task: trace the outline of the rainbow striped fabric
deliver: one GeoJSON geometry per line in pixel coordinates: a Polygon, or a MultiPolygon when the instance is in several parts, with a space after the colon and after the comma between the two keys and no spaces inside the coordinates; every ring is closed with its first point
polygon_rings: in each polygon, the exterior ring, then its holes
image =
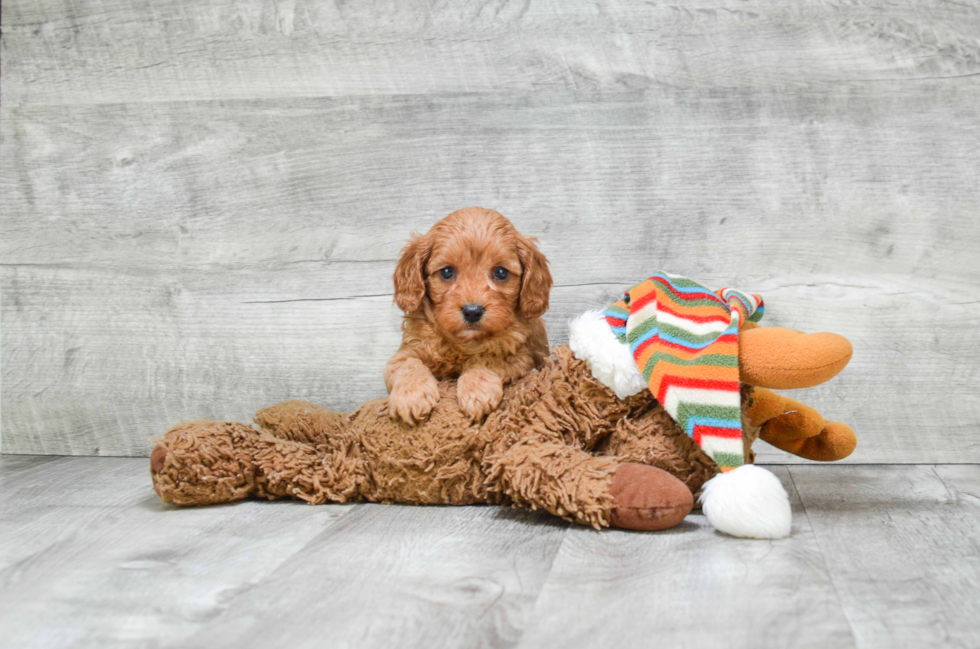
{"type": "Polygon", "coordinates": [[[764,312],[763,299],[728,287],[715,292],[689,279],[659,272],[628,290],[623,299],[607,308],[602,314],[621,343],[628,344],[638,368],[647,382],[652,393],[676,422],[722,470],[726,471],[744,464],[741,422],[741,405],[738,360],[738,333],[741,322],[761,320],[764,312]]]}

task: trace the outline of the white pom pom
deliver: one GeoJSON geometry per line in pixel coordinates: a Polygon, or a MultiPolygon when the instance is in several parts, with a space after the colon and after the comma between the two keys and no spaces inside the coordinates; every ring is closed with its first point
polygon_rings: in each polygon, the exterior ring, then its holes
{"type": "Polygon", "coordinates": [[[717,475],[705,483],[700,500],[703,512],[714,528],[733,536],[746,538],[773,539],[788,537],[791,531],[792,513],[788,496],[779,479],[769,471],[754,465],[744,465],[731,471],[717,475]]]}
{"type": "Polygon", "coordinates": [[[634,360],[628,345],[620,343],[600,311],[592,310],[586,312],[570,321],[569,326],[570,334],[569,347],[576,357],[587,362],[594,377],[601,383],[614,392],[621,399],[637,394],[648,387],[634,360]]]}

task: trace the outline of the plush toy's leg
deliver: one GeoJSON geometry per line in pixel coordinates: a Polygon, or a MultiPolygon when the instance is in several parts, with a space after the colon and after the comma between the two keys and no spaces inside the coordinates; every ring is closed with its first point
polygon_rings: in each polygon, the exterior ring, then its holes
{"type": "Polygon", "coordinates": [[[253,418],[256,424],[276,437],[312,444],[322,444],[346,430],[349,425],[349,414],[337,412],[303,401],[291,400],[276,404],[258,411],[253,418]]]}
{"type": "Polygon", "coordinates": [[[623,461],[649,465],[664,470],[681,480],[696,497],[705,482],[717,474],[717,466],[700,449],[693,439],[682,431],[668,413],[660,407],[636,417],[620,418],[611,434],[606,437],[595,450],[600,455],[619,456],[623,461]]]}
{"type": "Polygon", "coordinates": [[[152,451],[150,465],[154,489],[164,502],[180,505],[199,505],[234,501],[246,498],[257,493],[254,459],[256,430],[244,424],[201,420],[183,423],[168,430],[152,451]]]}
{"type": "Polygon", "coordinates": [[[151,454],[151,475],[156,493],[166,502],[178,505],[199,505],[229,502],[253,496],[271,499],[293,497],[315,504],[346,501],[357,497],[364,476],[363,465],[351,444],[313,446],[282,439],[239,423],[195,421],[176,426],[165,433],[151,454]]]}
{"type": "Polygon", "coordinates": [[[610,524],[624,529],[658,530],[676,526],[693,508],[693,496],[685,485],[668,473],[650,466],[621,462],[620,458],[596,456],[560,442],[533,442],[529,441],[510,448],[491,460],[487,482],[489,489],[507,495],[518,505],[536,509],[540,508],[565,519],[599,528],[610,524]]]}
{"type": "Polygon", "coordinates": [[[746,409],[746,414],[754,425],[761,427],[760,438],[776,447],[804,458],[819,461],[835,461],[851,455],[856,446],[856,437],[850,427],[838,422],[828,422],[814,409],[791,398],[780,395],[764,388],[755,388],[752,393],[752,402],[746,409]]]}
{"type": "Polygon", "coordinates": [[[778,389],[794,389],[818,385],[836,376],[850,361],[853,351],[850,342],[842,336],[826,332],[806,334],[798,331],[776,327],[761,327],[748,322],[741,330],[739,336],[739,368],[742,382],[755,386],[778,389]]]}

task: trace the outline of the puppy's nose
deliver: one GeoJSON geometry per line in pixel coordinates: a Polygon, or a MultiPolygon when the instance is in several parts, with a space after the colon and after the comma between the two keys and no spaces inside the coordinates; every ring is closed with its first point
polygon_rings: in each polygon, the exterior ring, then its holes
{"type": "Polygon", "coordinates": [[[473,304],[468,304],[463,306],[461,310],[464,319],[467,323],[474,324],[480,321],[485,311],[483,305],[473,304]]]}

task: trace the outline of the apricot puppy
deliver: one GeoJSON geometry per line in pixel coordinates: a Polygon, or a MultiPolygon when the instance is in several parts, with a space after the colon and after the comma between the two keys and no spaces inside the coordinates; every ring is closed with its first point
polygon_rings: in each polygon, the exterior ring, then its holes
{"type": "Polygon", "coordinates": [[[493,210],[475,207],[458,210],[438,222],[425,235],[414,235],[402,251],[393,277],[396,303],[404,313],[402,345],[385,367],[385,381],[390,394],[388,414],[413,426],[426,417],[439,399],[437,379],[458,378],[458,402],[462,412],[477,421],[500,403],[504,385],[538,367],[549,354],[546,330],[541,315],[547,310],[552,279],[545,256],[538,250],[534,239],[520,234],[504,216],[493,210]]]}

